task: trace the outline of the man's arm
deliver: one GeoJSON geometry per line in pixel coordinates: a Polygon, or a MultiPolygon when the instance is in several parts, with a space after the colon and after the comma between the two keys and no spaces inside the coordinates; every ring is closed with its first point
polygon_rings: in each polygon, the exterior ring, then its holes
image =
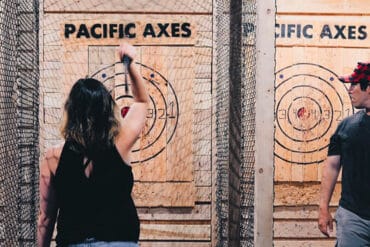
{"type": "Polygon", "coordinates": [[[324,164],[322,174],[320,194],[319,215],[318,223],[320,231],[324,234],[329,237],[329,231],[332,232],[333,230],[333,219],[329,211],[329,203],[332,196],[335,185],[341,168],[340,161],[340,155],[332,155],[334,156],[329,156],[324,164]]]}

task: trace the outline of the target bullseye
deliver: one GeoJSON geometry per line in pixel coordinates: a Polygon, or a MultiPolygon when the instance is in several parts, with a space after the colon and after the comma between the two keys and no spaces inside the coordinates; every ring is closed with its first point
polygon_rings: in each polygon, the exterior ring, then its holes
{"type": "Polygon", "coordinates": [[[318,102],[314,99],[307,97],[300,97],[295,99],[294,99],[288,109],[288,122],[292,125],[294,129],[301,131],[307,131],[312,129],[318,125],[321,118],[321,109],[318,102]]]}
{"type": "Polygon", "coordinates": [[[308,119],[310,115],[306,109],[305,107],[302,107],[298,109],[297,113],[297,117],[300,119],[308,119]]]}
{"type": "Polygon", "coordinates": [[[121,112],[121,116],[124,118],[128,112],[130,108],[129,106],[124,106],[123,108],[122,106],[121,112]]]}

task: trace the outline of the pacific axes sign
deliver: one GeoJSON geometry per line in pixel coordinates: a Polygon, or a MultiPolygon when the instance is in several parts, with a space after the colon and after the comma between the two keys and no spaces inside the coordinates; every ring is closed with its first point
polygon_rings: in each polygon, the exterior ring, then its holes
{"type": "Polygon", "coordinates": [[[101,21],[95,21],[89,20],[82,22],[71,22],[63,23],[61,36],[64,42],[73,43],[89,42],[90,43],[97,43],[101,42],[106,45],[120,40],[133,40],[138,45],[143,43],[148,44],[194,44],[195,29],[193,24],[189,22],[175,21],[171,22],[167,21],[145,22],[139,22],[101,21]]]}

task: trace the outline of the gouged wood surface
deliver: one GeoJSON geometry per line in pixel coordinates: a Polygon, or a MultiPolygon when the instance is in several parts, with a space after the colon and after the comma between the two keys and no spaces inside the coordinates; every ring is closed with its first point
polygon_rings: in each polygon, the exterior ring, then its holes
{"type": "Polygon", "coordinates": [[[164,183],[146,182],[148,183],[140,182],[134,184],[133,195],[135,203],[138,207],[152,207],[156,206],[171,207],[194,207],[195,200],[196,196],[196,190],[193,183],[186,182],[182,183],[168,182],[164,183]]]}
{"type": "MultiPolygon", "coordinates": [[[[299,206],[318,205],[319,201],[320,184],[290,183],[286,183],[282,184],[275,184],[274,189],[275,191],[274,206],[299,206]]],[[[331,201],[331,206],[337,206],[339,201],[341,190],[341,184],[338,183],[335,187],[331,201]]]]}

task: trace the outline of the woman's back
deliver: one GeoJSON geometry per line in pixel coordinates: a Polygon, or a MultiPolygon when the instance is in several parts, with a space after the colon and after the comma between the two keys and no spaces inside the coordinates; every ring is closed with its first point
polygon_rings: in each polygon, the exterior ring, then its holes
{"type": "Polygon", "coordinates": [[[63,148],[55,175],[54,184],[57,200],[59,204],[57,243],[62,245],[65,243],[77,243],[89,238],[94,238],[105,241],[130,241],[137,242],[139,234],[139,222],[135,206],[131,198],[131,194],[133,183],[133,177],[131,169],[122,159],[115,146],[110,149],[104,151],[96,157],[100,157],[92,163],[93,168],[89,176],[86,176],[84,164],[84,155],[73,149],[73,145],[67,141],[63,148]]]}

